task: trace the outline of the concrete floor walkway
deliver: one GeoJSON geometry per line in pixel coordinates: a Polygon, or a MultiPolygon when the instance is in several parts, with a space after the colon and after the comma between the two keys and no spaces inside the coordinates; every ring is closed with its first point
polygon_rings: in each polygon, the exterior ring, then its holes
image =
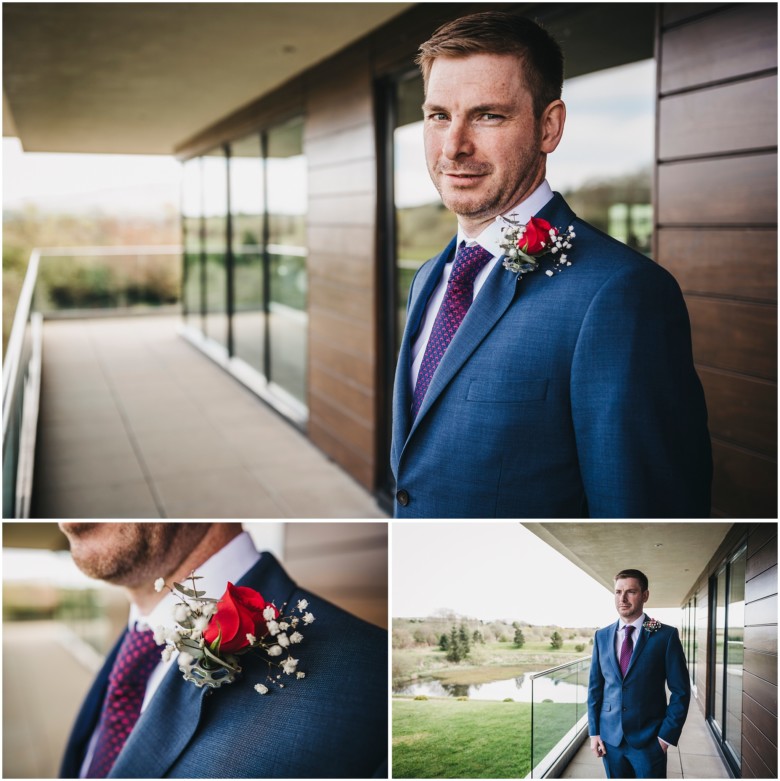
{"type": "MultiPolygon", "coordinates": [[[[669,748],[667,762],[667,778],[713,779],[730,777],[725,764],[719,753],[715,742],[706,725],[697,701],[692,700],[689,709],[689,714],[678,746],[669,748]]],[[[606,778],[602,760],[595,758],[590,750],[590,743],[587,739],[562,774],[561,778],[599,779],[606,778]]]]}
{"type": "Polygon", "coordinates": [[[46,321],[44,328],[42,388],[32,513],[38,518],[385,518],[373,497],[281,417],[177,334],[178,317],[151,316],[147,317],[46,321]]]}

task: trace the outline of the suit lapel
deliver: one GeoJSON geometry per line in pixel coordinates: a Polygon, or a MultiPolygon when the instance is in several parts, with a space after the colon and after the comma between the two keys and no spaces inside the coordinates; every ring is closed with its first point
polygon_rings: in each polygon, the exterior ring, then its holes
{"type": "Polygon", "coordinates": [[[616,645],[616,638],[618,630],[620,626],[620,622],[619,620],[613,624],[608,635],[608,640],[609,644],[608,655],[614,671],[619,680],[623,678],[620,668],[616,645]]]}
{"type": "MultiPolygon", "coordinates": [[[[639,635],[635,643],[633,651],[626,674],[626,678],[630,675],[636,664],[639,657],[646,647],[649,637],[649,633],[644,631],[643,626],[640,626],[638,631],[639,635]]],[[[643,624],[647,617],[643,615],[643,624]]]]}
{"type": "MultiPolygon", "coordinates": [[[[168,672],[133,730],[109,775],[118,778],[163,778],[185,750],[198,728],[204,709],[204,698],[209,690],[205,687],[199,688],[192,683],[184,680],[177,666],[173,666],[168,672]]],[[[291,598],[296,586],[271,553],[264,552],[260,560],[236,585],[249,587],[261,592],[266,598],[275,602],[280,609],[291,598]]],[[[228,686],[241,685],[239,680],[228,686]]]]}
{"type": "Polygon", "coordinates": [[[454,252],[456,241],[455,236],[442,253],[429,264],[429,268],[423,268],[415,282],[415,288],[419,285],[410,304],[398,359],[393,398],[393,460],[396,464],[400,458],[401,451],[409,433],[411,424],[411,391],[410,387],[411,353],[414,340],[418,332],[429,300],[440,281],[444,267],[454,252]]]}
{"type": "Polygon", "coordinates": [[[499,259],[465,317],[444,354],[434,374],[416,419],[412,425],[411,434],[442,392],[502,316],[513,300],[518,287],[518,278],[513,274],[505,270],[499,259]]]}

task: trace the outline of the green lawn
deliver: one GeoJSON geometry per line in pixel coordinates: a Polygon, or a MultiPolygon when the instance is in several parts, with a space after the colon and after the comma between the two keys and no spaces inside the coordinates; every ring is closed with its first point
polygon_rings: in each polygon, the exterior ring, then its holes
{"type": "MultiPolygon", "coordinates": [[[[531,707],[529,703],[449,700],[445,699],[418,700],[395,698],[393,702],[393,748],[392,775],[397,778],[523,778],[531,770],[531,707]]],[[[548,704],[545,709],[543,724],[537,721],[536,762],[554,745],[570,726],[571,706],[548,704]]]]}

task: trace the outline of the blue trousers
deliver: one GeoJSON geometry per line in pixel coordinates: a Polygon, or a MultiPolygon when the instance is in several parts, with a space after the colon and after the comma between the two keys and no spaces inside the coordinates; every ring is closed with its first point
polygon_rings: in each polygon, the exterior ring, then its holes
{"type": "Polygon", "coordinates": [[[606,754],[603,758],[607,778],[640,778],[666,778],[667,762],[667,755],[661,747],[657,739],[653,739],[648,745],[640,749],[629,746],[624,737],[619,746],[614,746],[605,742],[606,754]]]}

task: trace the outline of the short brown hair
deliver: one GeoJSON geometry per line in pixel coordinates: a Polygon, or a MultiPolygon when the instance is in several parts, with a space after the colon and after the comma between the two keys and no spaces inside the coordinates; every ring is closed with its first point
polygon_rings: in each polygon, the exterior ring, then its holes
{"type": "Polygon", "coordinates": [[[648,590],[649,584],[647,576],[642,572],[636,569],[626,569],[620,571],[614,578],[614,582],[620,579],[631,578],[635,579],[638,581],[643,592],[648,590]]]}
{"type": "Polygon", "coordinates": [[[532,96],[535,116],[540,117],[547,105],[561,97],[563,78],[564,58],[560,47],[550,34],[534,21],[516,14],[497,11],[486,11],[458,18],[440,26],[428,40],[420,46],[415,61],[420,67],[426,88],[433,61],[439,56],[462,57],[478,53],[501,54],[516,54],[523,63],[526,82],[532,96]]]}

